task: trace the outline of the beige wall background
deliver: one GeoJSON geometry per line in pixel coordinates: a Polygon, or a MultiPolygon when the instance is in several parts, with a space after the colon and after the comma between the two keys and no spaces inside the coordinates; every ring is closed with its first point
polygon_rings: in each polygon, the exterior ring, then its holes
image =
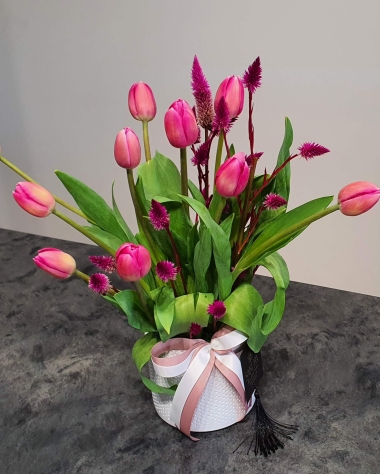
{"type": "MultiPolygon", "coordinates": [[[[254,116],[257,150],[265,151],[259,170],[273,168],[282,139],[284,116],[290,116],[294,129],[294,149],[304,141],[316,141],[331,149],[332,153],[308,162],[293,161],[291,208],[319,196],[337,194],[344,185],[357,180],[380,182],[380,151],[378,138],[380,130],[380,2],[376,0],[340,0],[234,1],[102,0],[0,0],[0,138],[3,154],[53,192],[63,197],[66,193],[52,171],[60,169],[81,179],[110,201],[110,184],[115,178],[117,199],[132,228],[136,229],[124,173],[113,161],[113,144],[116,133],[124,126],[131,126],[140,134],[140,125],[130,117],[127,106],[127,91],[133,82],[142,80],[150,84],[156,95],[159,113],[150,128],[152,146],[179,163],[178,151],[171,148],[164,135],[163,116],[170,103],[179,97],[192,101],[189,79],[193,55],[197,54],[214,91],[227,74],[240,74],[260,54],[263,67],[263,86],[256,95],[254,116]]],[[[314,224],[283,251],[293,280],[380,296],[380,205],[356,219],[334,214],[314,224]]],[[[0,227],[83,242],[82,237],[55,218],[37,219],[26,214],[14,203],[11,193],[18,178],[3,165],[0,169],[0,227]]],[[[233,128],[232,139],[238,151],[248,150],[245,114],[233,128]]]]}

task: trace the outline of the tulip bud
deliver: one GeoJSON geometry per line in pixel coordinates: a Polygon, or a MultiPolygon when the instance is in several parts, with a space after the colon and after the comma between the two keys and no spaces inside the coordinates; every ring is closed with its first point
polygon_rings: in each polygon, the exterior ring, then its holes
{"type": "Polygon", "coordinates": [[[152,91],[150,87],[146,84],[140,81],[140,82],[133,84],[129,91],[128,100],[128,104],[131,115],[137,120],[144,121],[148,122],[154,119],[157,109],[155,99],[152,91]]]}
{"type": "Polygon", "coordinates": [[[344,187],[338,194],[338,201],[341,211],[344,215],[353,216],[359,215],[371,209],[380,199],[380,188],[370,182],[359,181],[350,184],[344,187]]]}
{"type": "Polygon", "coordinates": [[[165,129],[168,140],[173,147],[180,148],[185,148],[195,143],[198,137],[198,127],[194,113],[188,103],[184,100],[178,98],[169,108],[165,115],[164,120],[165,129]]]}
{"type": "Polygon", "coordinates": [[[67,279],[75,272],[76,268],[76,263],[72,256],[58,249],[52,248],[45,248],[38,251],[38,255],[33,259],[36,265],[47,273],[57,278],[62,279],[67,279]]]}
{"type": "Polygon", "coordinates": [[[226,102],[229,113],[230,119],[237,117],[242,111],[244,103],[244,90],[243,83],[240,77],[236,76],[229,76],[221,83],[216,93],[214,104],[215,111],[222,96],[224,97],[226,102]]]}
{"type": "Polygon", "coordinates": [[[151,267],[151,258],[148,250],[143,246],[130,243],[125,243],[117,250],[115,258],[116,258],[117,272],[121,278],[127,281],[136,281],[144,277],[149,271],[151,267]]]}
{"type": "Polygon", "coordinates": [[[215,180],[216,188],[220,195],[226,197],[236,197],[244,190],[248,182],[249,176],[249,168],[246,162],[244,153],[240,152],[225,161],[220,167],[217,172],[215,180]]]}
{"type": "Polygon", "coordinates": [[[114,149],[114,153],[115,159],[119,166],[126,169],[132,169],[136,168],[139,164],[141,160],[141,149],[139,140],[137,136],[132,129],[128,128],[123,128],[117,135],[115,141],[114,149]]]}
{"type": "Polygon", "coordinates": [[[55,201],[51,193],[41,186],[35,183],[29,182],[19,182],[16,186],[13,192],[13,197],[20,207],[30,214],[36,217],[45,217],[51,214],[55,207],[55,201]]]}

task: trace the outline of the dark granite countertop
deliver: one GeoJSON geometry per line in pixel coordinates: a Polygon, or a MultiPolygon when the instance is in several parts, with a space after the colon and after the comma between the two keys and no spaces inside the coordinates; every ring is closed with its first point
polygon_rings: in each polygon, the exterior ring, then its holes
{"type": "MultiPolygon", "coordinates": [[[[80,270],[91,273],[93,269],[87,257],[100,251],[95,247],[0,229],[0,341],[0,474],[56,474],[60,473],[103,474],[135,473],[154,474],[187,474],[240,473],[302,474],[327,473],[377,474],[380,470],[379,442],[380,438],[380,298],[292,282],[288,291],[286,313],[280,326],[269,338],[262,352],[265,374],[260,384],[261,397],[268,412],[279,421],[297,423],[300,428],[293,441],[286,442],[286,447],[267,459],[246,454],[249,442],[233,455],[234,448],[253,431],[251,414],[242,422],[224,430],[200,435],[201,440],[196,444],[162,421],[155,412],[150,393],[142,384],[131,357],[131,349],[139,333],[129,327],[121,315],[98,296],[90,292],[82,282],[74,279],[58,281],[36,268],[31,259],[40,247],[57,247],[73,255],[80,270]]],[[[273,290],[271,279],[257,276],[255,286],[268,298],[273,290]]]]}

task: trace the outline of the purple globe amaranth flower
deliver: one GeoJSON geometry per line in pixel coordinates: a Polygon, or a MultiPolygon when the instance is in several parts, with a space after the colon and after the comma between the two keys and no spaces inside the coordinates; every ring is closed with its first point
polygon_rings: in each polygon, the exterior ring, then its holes
{"type": "Polygon", "coordinates": [[[257,57],[253,63],[248,67],[243,76],[242,80],[244,87],[248,89],[248,91],[252,94],[261,86],[262,72],[260,57],[257,57]]]}
{"type": "Polygon", "coordinates": [[[123,279],[127,281],[136,281],[147,275],[151,267],[151,258],[149,252],[145,247],[131,243],[125,243],[117,250],[115,258],[116,258],[117,270],[118,275],[123,279]]]}
{"type": "Polygon", "coordinates": [[[149,85],[140,81],[140,82],[133,84],[129,91],[128,98],[128,104],[131,115],[137,120],[142,121],[148,122],[154,119],[157,109],[155,99],[152,90],[149,85]]]}
{"type": "Polygon", "coordinates": [[[20,182],[16,184],[15,189],[12,194],[16,202],[23,210],[36,217],[46,217],[51,214],[55,207],[55,200],[51,193],[41,186],[35,183],[29,182],[20,182]]]}
{"type": "Polygon", "coordinates": [[[96,273],[96,274],[91,275],[88,285],[89,288],[95,292],[99,294],[103,295],[107,293],[111,287],[111,285],[109,279],[106,275],[100,273],[96,273]]]}
{"type": "Polygon", "coordinates": [[[371,209],[380,199],[380,188],[370,182],[359,181],[350,184],[344,187],[338,194],[338,201],[340,210],[344,215],[353,216],[359,215],[371,209]]]}
{"type": "Polygon", "coordinates": [[[226,102],[230,118],[234,118],[238,116],[242,111],[244,103],[244,92],[243,83],[240,77],[236,76],[228,76],[220,85],[216,93],[214,104],[214,108],[216,112],[221,97],[224,97],[226,102]]]}
{"type": "Polygon", "coordinates": [[[200,334],[202,330],[202,326],[197,323],[193,322],[194,323],[191,323],[189,332],[190,338],[192,338],[199,335],[200,334]]]}
{"type": "Polygon", "coordinates": [[[164,206],[155,200],[152,199],[151,204],[151,208],[149,212],[149,218],[151,223],[155,230],[161,230],[168,229],[170,221],[170,216],[164,206]]]}
{"type": "Polygon", "coordinates": [[[47,273],[59,279],[66,279],[73,275],[76,269],[76,262],[72,256],[58,249],[54,248],[44,248],[39,250],[37,256],[33,258],[34,263],[41,269],[47,273]]]}
{"type": "Polygon", "coordinates": [[[191,85],[196,104],[197,116],[197,120],[201,127],[206,129],[210,129],[213,120],[214,114],[212,95],[211,89],[199,63],[197,56],[195,56],[194,59],[191,73],[192,81],[191,85]]]}
{"type": "Polygon", "coordinates": [[[218,103],[216,107],[216,113],[212,125],[212,129],[214,132],[219,134],[222,130],[225,134],[229,132],[232,126],[232,121],[230,117],[229,112],[225,98],[222,96],[218,103]]]}
{"type": "Polygon", "coordinates": [[[189,104],[184,99],[179,99],[172,103],[165,115],[164,120],[164,124],[167,137],[171,145],[177,148],[185,148],[188,146],[192,145],[197,141],[198,135],[198,125],[194,114],[189,104]]]}
{"type": "Polygon", "coordinates": [[[249,176],[249,168],[245,160],[245,154],[241,151],[225,161],[220,167],[217,172],[215,180],[216,189],[221,196],[228,197],[236,197],[244,190],[248,182],[249,176]]]}
{"type": "Polygon", "coordinates": [[[213,303],[208,306],[207,313],[212,316],[213,316],[215,320],[219,320],[220,319],[225,315],[226,311],[226,307],[223,301],[217,300],[216,299],[213,303]]]}
{"type": "Polygon", "coordinates": [[[306,142],[299,147],[298,148],[299,152],[300,156],[301,156],[307,160],[324,154],[330,152],[330,150],[321,145],[318,144],[313,142],[306,142]]]}
{"type": "Polygon", "coordinates": [[[112,272],[116,271],[116,261],[114,257],[110,256],[89,256],[89,260],[96,266],[100,269],[108,273],[112,273],[112,272]]]}
{"type": "Polygon", "coordinates": [[[279,195],[274,193],[269,193],[265,198],[263,202],[264,207],[267,209],[271,210],[275,210],[287,204],[287,202],[284,198],[279,195]]]}
{"type": "Polygon", "coordinates": [[[170,280],[175,280],[177,276],[178,270],[174,263],[170,261],[162,261],[157,263],[156,267],[156,271],[157,275],[162,281],[166,283],[170,280]]]}
{"type": "Polygon", "coordinates": [[[129,128],[123,128],[117,135],[115,140],[114,149],[114,154],[117,164],[121,167],[125,169],[131,169],[135,168],[140,164],[141,158],[141,148],[139,140],[137,136],[133,130],[129,128]]]}

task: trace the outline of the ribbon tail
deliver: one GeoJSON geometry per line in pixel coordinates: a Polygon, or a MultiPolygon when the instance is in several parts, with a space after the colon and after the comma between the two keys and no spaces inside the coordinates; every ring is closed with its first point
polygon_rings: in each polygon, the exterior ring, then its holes
{"type": "MultiPolygon", "coordinates": [[[[242,382],[242,374],[237,373],[222,362],[216,357],[215,364],[218,369],[224,376],[233,386],[237,392],[245,408],[245,413],[239,421],[244,418],[246,413],[248,410],[248,406],[246,400],[244,382],[242,382]]],[[[239,360],[235,354],[232,355],[238,360],[239,360]]],[[[239,366],[240,371],[241,373],[241,366],[239,366]]],[[[239,363],[240,365],[240,360],[239,363]]]]}

